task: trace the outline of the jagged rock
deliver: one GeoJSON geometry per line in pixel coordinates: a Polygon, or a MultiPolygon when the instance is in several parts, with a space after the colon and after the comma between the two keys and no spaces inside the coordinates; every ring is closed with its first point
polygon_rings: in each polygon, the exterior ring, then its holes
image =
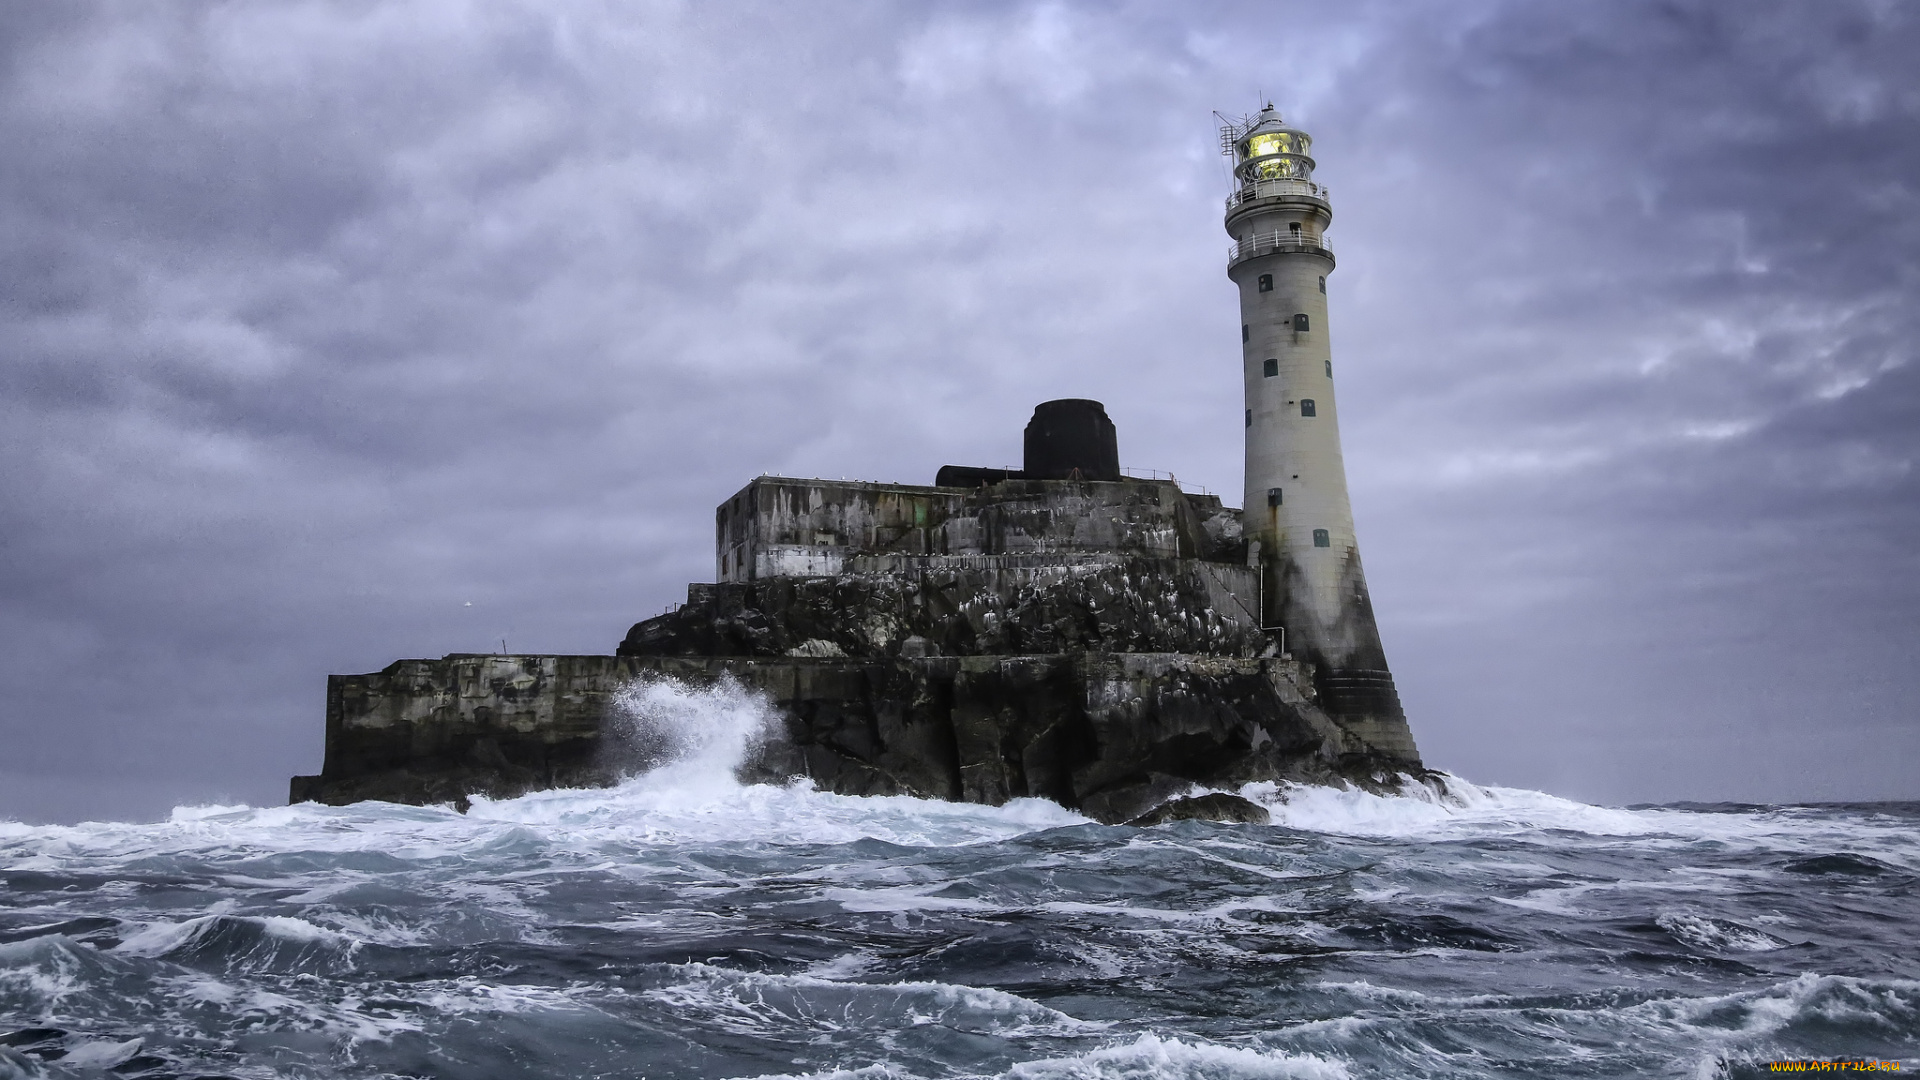
{"type": "Polygon", "coordinates": [[[911,573],[853,559],[854,568],[832,577],[781,577],[751,582],[691,586],[685,606],[634,625],[616,651],[621,655],[831,655],[829,645],[847,656],[886,656],[920,648],[944,655],[1027,655],[1086,651],[1183,653],[1251,657],[1272,649],[1251,608],[1233,590],[1252,593],[1252,574],[1244,568],[1176,558],[1087,558],[1069,562],[1052,560],[1030,565],[969,565],[957,560],[923,560],[911,573]]]}
{"type": "Polygon", "coordinates": [[[1270,823],[1271,815],[1267,809],[1241,796],[1225,793],[1210,793],[1205,795],[1174,799],[1130,820],[1126,824],[1138,827],[1148,827],[1172,821],[1195,820],[1266,825],[1270,823]]]}

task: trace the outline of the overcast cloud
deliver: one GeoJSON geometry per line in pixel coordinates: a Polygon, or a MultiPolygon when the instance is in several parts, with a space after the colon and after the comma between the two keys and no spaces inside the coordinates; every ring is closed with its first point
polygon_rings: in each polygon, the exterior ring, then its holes
{"type": "Polygon", "coordinates": [[[1241,462],[1236,299],[1224,275],[1226,178],[1211,111],[1250,112],[1265,95],[1310,132],[1335,209],[1330,315],[1354,508],[1388,653],[1427,761],[1474,779],[1605,801],[1920,798],[1920,371],[1920,11],[1912,3],[1482,2],[1323,5],[391,3],[16,4],[0,9],[0,632],[12,672],[0,709],[0,815],[38,820],[160,815],[177,802],[283,800],[288,776],[320,767],[325,675],[463,651],[601,652],[712,572],[712,508],[758,472],[929,482],[940,463],[1011,463],[1032,404],[1059,395],[1106,401],[1128,463],[1238,496],[1241,462]]]}

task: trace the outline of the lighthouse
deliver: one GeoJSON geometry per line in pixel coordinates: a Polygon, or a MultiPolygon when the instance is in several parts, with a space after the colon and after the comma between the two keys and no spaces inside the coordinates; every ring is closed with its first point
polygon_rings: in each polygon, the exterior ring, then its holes
{"type": "Polygon", "coordinates": [[[1413,752],[1401,705],[1385,658],[1359,555],[1341,450],[1327,300],[1335,258],[1324,236],[1333,216],[1326,188],[1315,180],[1310,138],[1268,105],[1257,114],[1226,123],[1221,146],[1232,162],[1234,189],[1226,203],[1224,226],[1231,237],[1227,274],[1239,289],[1245,410],[1245,524],[1250,560],[1260,569],[1262,618],[1283,631],[1286,647],[1296,658],[1313,663],[1320,706],[1354,729],[1380,739],[1382,750],[1413,752]]]}

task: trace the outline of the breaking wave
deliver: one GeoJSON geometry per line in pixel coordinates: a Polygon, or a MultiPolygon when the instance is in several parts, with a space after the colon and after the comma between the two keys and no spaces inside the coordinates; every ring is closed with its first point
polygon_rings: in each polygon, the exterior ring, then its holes
{"type": "Polygon", "coordinates": [[[766,699],[744,687],[729,675],[711,687],[697,688],[673,679],[651,678],[634,681],[613,696],[609,729],[612,756],[623,775],[650,774],[651,785],[727,786],[750,753],[764,743],[778,721],[766,699]]]}

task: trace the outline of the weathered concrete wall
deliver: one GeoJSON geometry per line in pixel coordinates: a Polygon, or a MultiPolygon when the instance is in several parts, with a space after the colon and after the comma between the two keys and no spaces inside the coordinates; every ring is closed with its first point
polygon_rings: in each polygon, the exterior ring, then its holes
{"type": "Polygon", "coordinates": [[[850,553],[899,551],[924,554],[935,548],[928,538],[948,520],[965,512],[967,492],[950,489],[878,483],[759,477],[716,509],[716,565],[719,582],[736,582],[774,576],[814,576],[837,573],[850,553]]]}
{"type": "Polygon", "coordinates": [[[716,510],[717,580],[728,583],[789,576],[824,576],[843,572],[857,556],[988,556],[1041,553],[1096,553],[1153,558],[1193,558],[1244,563],[1238,512],[1222,506],[1217,496],[1185,494],[1171,481],[1076,482],[1012,480],[971,490],[870,483],[760,477],[716,510]]]}
{"type": "Polygon", "coordinates": [[[704,686],[728,675],[765,695],[780,713],[783,727],[746,769],[750,778],[810,777],[823,788],[849,794],[905,794],[997,804],[1021,796],[1048,797],[1102,820],[1125,821],[1193,783],[1224,785],[1263,779],[1325,780],[1387,768],[1419,768],[1417,759],[1387,753],[1329,719],[1313,705],[1310,675],[1289,661],[1152,654],[1083,654],[1040,656],[769,658],[452,655],[438,660],[404,660],[377,673],[329,679],[326,762],[320,775],[293,779],[292,798],[344,803],[369,798],[416,803],[463,802],[470,793],[504,796],[556,786],[593,786],[614,781],[619,759],[607,744],[611,701],[637,679],[670,678],[704,686]]]}

